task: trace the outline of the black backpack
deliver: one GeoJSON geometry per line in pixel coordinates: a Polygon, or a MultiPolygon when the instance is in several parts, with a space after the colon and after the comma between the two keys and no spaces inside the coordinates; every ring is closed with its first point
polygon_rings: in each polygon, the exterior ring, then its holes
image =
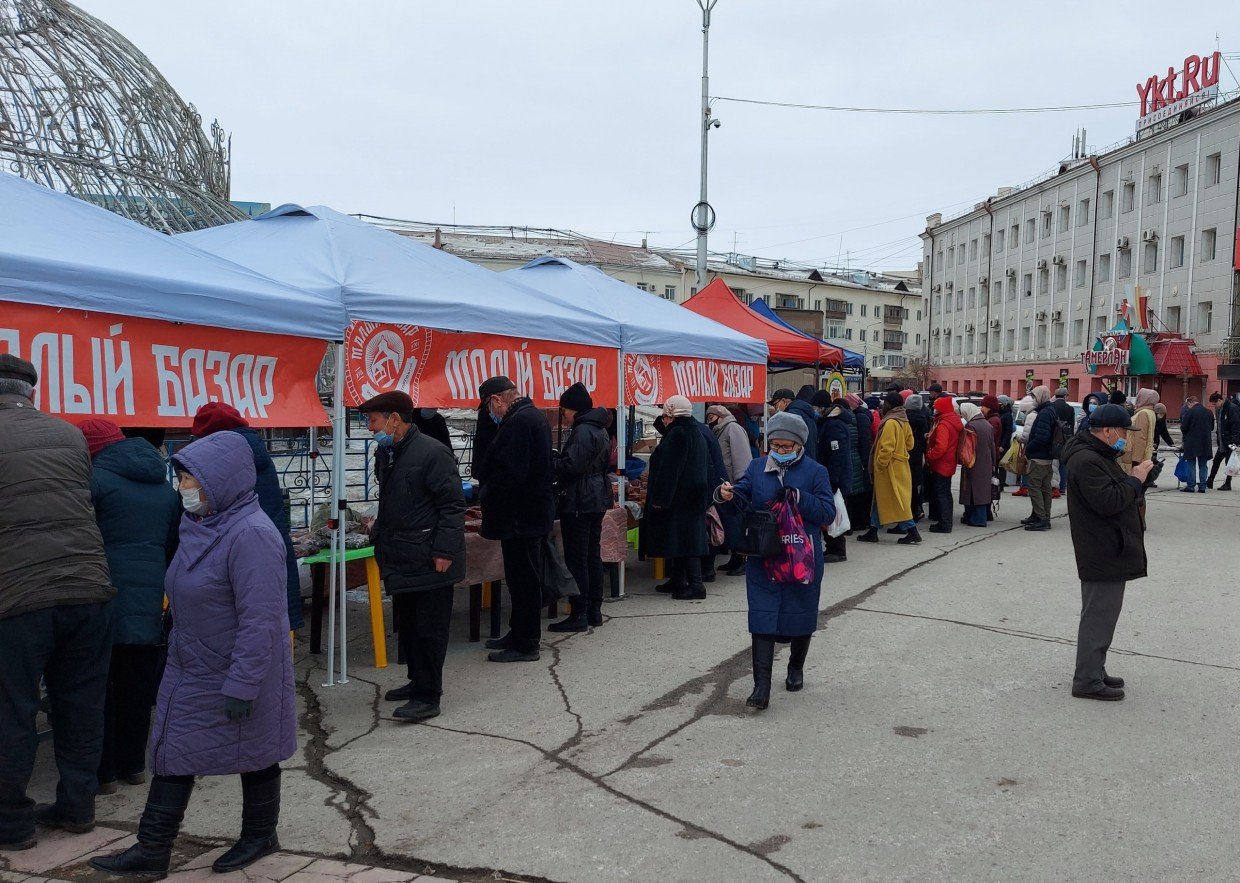
{"type": "Polygon", "coordinates": [[[1059,460],[1063,446],[1066,441],[1066,430],[1064,424],[1060,421],[1057,415],[1053,423],[1052,433],[1052,437],[1050,445],[1051,457],[1052,460],[1059,460]]]}

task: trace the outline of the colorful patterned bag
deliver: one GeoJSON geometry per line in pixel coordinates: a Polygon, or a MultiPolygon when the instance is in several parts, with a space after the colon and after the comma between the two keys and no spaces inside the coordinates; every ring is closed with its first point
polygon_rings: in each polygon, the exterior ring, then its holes
{"type": "Polygon", "coordinates": [[[764,559],[766,576],[774,583],[807,585],[813,582],[815,571],[815,550],[795,500],[796,495],[786,489],[781,498],[772,504],[771,511],[775,518],[782,549],[780,553],[764,559]]]}

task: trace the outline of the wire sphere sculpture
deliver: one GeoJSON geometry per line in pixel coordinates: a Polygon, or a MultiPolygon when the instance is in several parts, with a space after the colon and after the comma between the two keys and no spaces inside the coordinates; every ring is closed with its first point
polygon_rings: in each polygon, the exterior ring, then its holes
{"type": "Polygon", "coordinates": [[[185,232],[245,218],[229,201],[230,151],[228,139],[217,120],[206,135],[198,111],[181,98],[142,52],[115,30],[65,0],[0,0],[0,168],[101,206],[164,233],[185,232]]]}

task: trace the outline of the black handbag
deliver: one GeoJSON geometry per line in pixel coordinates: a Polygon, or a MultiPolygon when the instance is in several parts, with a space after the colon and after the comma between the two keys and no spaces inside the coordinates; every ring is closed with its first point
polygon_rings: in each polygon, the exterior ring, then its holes
{"type": "Polygon", "coordinates": [[[734,498],[745,510],[742,516],[739,533],[732,545],[732,551],[737,554],[765,558],[774,556],[783,552],[783,545],[781,541],[775,516],[770,510],[755,508],[738,496],[734,498]]]}

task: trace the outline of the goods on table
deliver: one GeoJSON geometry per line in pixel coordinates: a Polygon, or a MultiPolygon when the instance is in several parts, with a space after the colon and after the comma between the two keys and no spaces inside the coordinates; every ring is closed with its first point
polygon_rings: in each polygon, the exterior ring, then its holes
{"type": "MultiPolygon", "coordinates": [[[[329,547],[331,543],[331,529],[325,526],[314,529],[300,529],[291,531],[290,535],[293,542],[295,554],[298,558],[309,557],[329,547]]],[[[371,544],[369,533],[364,527],[362,522],[348,520],[345,531],[345,547],[349,550],[363,548],[371,544]]]]}

